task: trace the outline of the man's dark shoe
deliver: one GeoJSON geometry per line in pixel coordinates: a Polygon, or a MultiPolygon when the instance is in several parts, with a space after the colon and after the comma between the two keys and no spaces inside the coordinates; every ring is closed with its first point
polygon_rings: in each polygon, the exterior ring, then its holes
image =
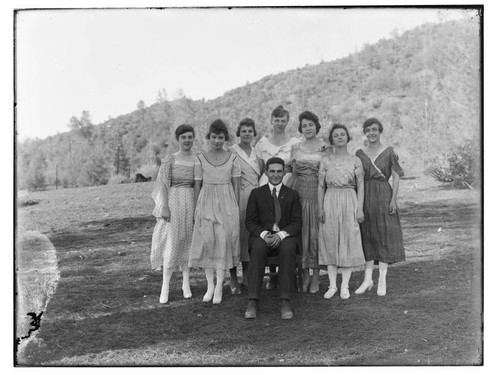
{"type": "Polygon", "coordinates": [[[293,318],[293,313],[291,309],[290,302],[288,299],[281,299],[281,315],[282,319],[288,320],[293,318]]]}
{"type": "Polygon", "coordinates": [[[255,299],[250,299],[248,302],[247,308],[245,314],[245,319],[255,319],[257,314],[257,300],[255,299]]]}

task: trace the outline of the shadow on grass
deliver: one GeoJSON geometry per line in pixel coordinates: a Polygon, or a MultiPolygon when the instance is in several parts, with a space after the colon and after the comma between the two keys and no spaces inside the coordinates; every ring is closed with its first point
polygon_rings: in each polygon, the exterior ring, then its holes
{"type": "Polygon", "coordinates": [[[452,229],[475,230],[480,227],[480,217],[481,213],[480,208],[477,203],[458,203],[454,201],[446,200],[440,200],[429,203],[415,203],[407,202],[403,207],[399,209],[400,213],[400,217],[403,223],[411,227],[434,228],[444,227],[452,229]]]}
{"type": "MultiPolygon", "coordinates": [[[[138,283],[127,283],[126,277],[116,277],[115,286],[107,285],[103,278],[92,288],[89,284],[68,301],[69,285],[62,283],[47,310],[58,318],[45,321],[39,337],[43,339],[43,347],[32,346],[27,352],[27,361],[32,364],[41,364],[67,357],[96,353],[108,350],[137,349],[159,345],[165,350],[188,346],[192,356],[192,365],[203,365],[198,356],[202,354],[220,355],[219,364],[247,365],[276,364],[279,358],[290,357],[287,365],[307,365],[328,364],[332,365],[415,364],[478,364],[478,351],[481,347],[480,276],[471,271],[472,254],[462,255],[440,261],[419,262],[409,265],[390,268],[388,279],[388,294],[385,298],[377,297],[374,289],[363,296],[353,296],[347,301],[340,300],[337,295],[333,300],[324,300],[321,295],[326,291],[327,279],[322,276],[321,293],[296,295],[293,301],[295,316],[291,321],[282,321],[279,315],[279,300],[276,292],[264,291],[256,321],[246,321],[243,317],[246,304],[245,295],[231,296],[226,288],[222,305],[200,302],[205,287],[200,282],[193,286],[193,300],[183,300],[180,291],[180,275],[172,283],[177,286],[168,305],[160,305],[157,300],[162,278],[158,276],[138,283]],[[241,349],[237,358],[225,358],[225,352],[241,349]],[[81,319],[65,318],[67,313],[83,312],[81,319]],[[136,306],[135,311],[123,312],[124,306],[136,306]],[[104,301],[107,306],[118,304],[116,308],[103,308],[104,301]],[[146,291],[155,294],[144,299],[146,291]]],[[[361,282],[362,274],[353,274],[351,282],[352,289],[361,282]]]]}
{"type": "Polygon", "coordinates": [[[72,232],[66,232],[49,234],[49,238],[58,251],[62,251],[84,249],[94,246],[104,246],[117,243],[126,242],[133,242],[149,240],[156,222],[154,217],[149,215],[140,217],[129,217],[118,219],[109,219],[94,221],[84,222],[72,232]]]}
{"type": "MultiPolygon", "coordinates": [[[[26,351],[25,364],[36,365],[58,362],[67,357],[93,355],[112,350],[138,350],[159,347],[164,354],[183,348],[192,356],[191,365],[417,365],[466,365],[482,363],[481,281],[480,250],[473,244],[464,245],[464,250],[439,260],[408,262],[389,269],[387,297],[378,297],[374,289],[361,297],[352,293],[362,280],[362,273],[354,273],[351,279],[351,299],[344,301],[337,296],[327,301],[322,296],[328,285],[327,276],[321,276],[321,291],[316,294],[300,294],[293,299],[294,317],[290,322],[280,319],[278,294],[274,291],[264,291],[256,321],[246,321],[243,317],[246,305],[245,295],[231,296],[226,286],[222,305],[200,302],[206,288],[202,271],[194,269],[192,280],[193,300],[182,300],[181,275],[175,272],[171,284],[171,301],[166,305],[159,305],[158,297],[161,286],[161,274],[149,270],[149,250],[151,234],[155,223],[151,217],[85,222],[76,232],[55,234],[50,238],[57,250],[61,277],[56,293],[50,302],[39,335],[40,343],[30,345],[26,351]],[[207,354],[218,358],[209,363],[200,360],[207,354]]],[[[405,224],[420,230],[442,226],[458,229],[469,229],[478,223],[478,205],[439,201],[432,204],[406,205],[401,214],[405,224]]],[[[144,365],[139,359],[122,363],[144,365]]]]}

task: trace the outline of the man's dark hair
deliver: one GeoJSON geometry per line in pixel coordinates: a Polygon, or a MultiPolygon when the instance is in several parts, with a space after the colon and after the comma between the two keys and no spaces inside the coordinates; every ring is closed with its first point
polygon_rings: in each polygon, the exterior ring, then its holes
{"type": "Polygon", "coordinates": [[[284,171],[285,167],[285,163],[284,160],[278,157],[270,157],[272,158],[268,159],[265,165],[265,170],[267,171],[269,167],[270,164],[278,164],[282,165],[284,171]]]}

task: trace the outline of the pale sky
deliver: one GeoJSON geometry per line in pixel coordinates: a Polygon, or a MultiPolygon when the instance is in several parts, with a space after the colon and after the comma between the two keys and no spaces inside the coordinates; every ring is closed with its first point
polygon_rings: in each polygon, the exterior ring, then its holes
{"type": "Polygon", "coordinates": [[[21,140],[31,137],[41,138],[68,130],[67,124],[72,116],[80,116],[83,110],[89,110],[95,125],[108,119],[135,110],[139,99],[150,105],[154,103],[159,90],[164,88],[171,100],[179,88],[191,99],[213,99],[232,89],[260,79],[264,76],[343,57],[363,48],[363,44],[376,42],[381,38],[389,38],[394,28],[404,31],[427,22],[438,22],[443,19],[458,18],[464,11],[447,9],[386,9],[382,8],[360,9],[265,8],[261,9],[157,9],[125,9],[31,10],[18,13],[17,22],[16,56],[18,113],[17,128],[21,140]]]}

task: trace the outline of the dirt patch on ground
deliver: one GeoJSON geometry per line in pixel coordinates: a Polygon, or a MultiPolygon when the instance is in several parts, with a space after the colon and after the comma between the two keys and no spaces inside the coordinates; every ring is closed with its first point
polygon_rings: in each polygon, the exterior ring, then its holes
{"type": "MultiPolygon", "coordinates": [[[[482,363],[481,216],[480,198],[477,191],[449,190],[423,178],[402,183],[399,203],[408,261],[389,267],[387,297],[377,297],[375,288],[363,296],[353,296],[346,302],[337,297],[326,301],[322,296],[328,285],[327,275],[321,275],[320,293],[298,295],[293,299],[294,319],[286,322],[280,319],[278,294],[273,291],[264,291],[256,321],[247,321],[243,318],[247,295],[232,296],[227,285],[221,306],[201,302],[206,287],[203,271],[192,271],[192,300],[183,300],[181,290],[182,276],[176,272],[172,278],[170,302],[165,306],[158,303],[161,286],[161,273],[150,270],[149,258],[151,235],[155,222],[151,214],[152,202],[149,196],[153,184],[133,184],[37,193],[34,198],[41,203],[20,209],[20,220],[26,228],[44,231],[55,246],[61,278],[57,289],[47,308],[47,318],[42,321],[38,342],[27,346],[26,363],[38,365],[289,365],[435,365],[478,364],[482,363]]],[[[362,280],[362,272],[355,272],[351,279],[351,292],[362,280]]]]}

